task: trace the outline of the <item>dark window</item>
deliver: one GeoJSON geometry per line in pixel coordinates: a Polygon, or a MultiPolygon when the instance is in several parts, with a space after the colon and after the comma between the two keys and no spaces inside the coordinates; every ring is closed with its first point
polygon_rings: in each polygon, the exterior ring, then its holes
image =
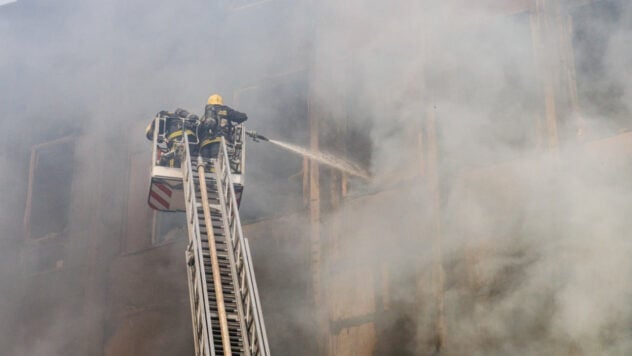
{"type": "Polygon", "coordinates": [[[137,251],[180,238],[187,238],[186,218],[184,213],[166,212],[161,212],[151,209],[146,201],[149,190],[151,161],[149,150],[134,154],[130,158],[129,188],[127,202],[127,220],[126,239],[122,249],[124,253],[137,251]]]}
{"type": "Polygon", "coordinates": [[[25,233],[27,237],[35,239],[55,237],[67,233],[71,200],[71,187],[74,170],[74,141],[70,137],[32,147],[30,174],[25,215],[25,233]]]}
{"type": "Polygon", "coordinates": [[[154,225],[152,239],[153,244],[160,244],[179,239],[186,239],[188,235],[186,221],[186,217],[184,212],[162,212],[156,211],[154,214],[154,225]]]}
{"type": "Polygon", "coordinates": [[[632,39],[632,7],[627,0],[612,0],[596,2],[592,4],[575,8],[571,14],[573,19],[573,41],[576,69],[578,97],[581,112],[591,129],[597,133],[613,133],[623,129],[630,129],[630,117],[632,113],[627,86],[629,81],[629,70],[632,63],[632,53],[628,50],[632,39]]]}
{"type": "MultiPolygon", "coordinates": [[[[250,139],[246,143],[246,156],[245,183],[242,202],[240,209],[242,220],[282,215],[290,211],[294,211],[302,207],[302,180],[303,160],[302,156],[287,151],[265,142],[254,143],[250,139]]],[[[253,129],[270,138],[309,148],[309,133],[307,115],[307,79],[304,71],[291,73],[242,92],[238,96],[238,110],[246,112],[256,112],[258,116],[250,118],[245,124],[248,130],[253,129]]]]}

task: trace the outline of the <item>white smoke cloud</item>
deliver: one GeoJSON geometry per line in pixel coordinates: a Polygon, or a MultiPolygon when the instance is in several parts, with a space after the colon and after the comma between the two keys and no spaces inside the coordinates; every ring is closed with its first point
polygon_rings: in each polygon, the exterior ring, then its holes
{"type": "MultiPolygon", "coordinates": [[[[632,270],[628,220],[630,171],[624,147],[619,146],[613,151],[593,153],[606,142],[585,147],[573,144],[574,127],[562,121],[558,126],[562,147],[557,154],[541,154],[538,121],[544,113],[544,101],[528,12],[501,17],[484,5],[459,3],[459,8],[426,2],[418,7],[380,9],[378,3],[339,7],[337,15],[348,20],[327,27],[316,44],[320,54],[347,50],[362,85],[345,87],[368,115],[359,115],[371,129],[374,146],[372,168],[377,177],[374,189],[381,191],[419,167],[419,153],[408,133],[421,127],[431,109],[437,120],[439,143],[442,240],[444,245],[446,338],[443,350],[450,354],[556,354],[574,351],[589,354],[618,354],[630,352],[629,327],[632,317],[626,301],[632,293],[628,275],[632,270]],[[363,49],[344,44],[348,33],[362,34],[363,49]]],[[[394,197],[362,197],[362,205],[350,204],[336,217],[346,222],[341,238],[347,241],[336,254],[366,261],[367,269],[395,250],[399,263],[392,262],[394,279],[409,274],[416,264],[432,269],[432,230],[426,218],[436,217],[430,195],[406,200],[410,187],[394,197]],[[416,249],[400,249],[394,245],[409,245],[411,239],[416,249]]],[[[620,20],[588,15],[588,26],[603,26],[608,46],[604,53],[605,75],[598,84],[618,82],[622,106],[630,108],[627,67],[632,55],[624,42],[632,37],[626,23],[631,8],[621,2],[620,20]]],[[[429,354],[426,344],[432,337],[435,308],[431,305],[415,317],[418,335],[407,351],[416,354],[429,354]]],[[[591,120],[591,140],[610,132],[615,118],[606,115],[591,120]]],[[[416,288],[405,279],[391,289],[393,299],[406,306],[416,288]]],[[[323,55],[314,62],[324,72],[345,62],[323,55]]],[[[422,192],[431,182],[422,179],[398,184],[417,185],[422,192]]],[[[433,284],[428,277],[423,288],[432,300],[433,284]]],[[[591,86],[581,71],[578,75],[586,88],[591,86]]],[[[332,87],[325,86],[318,92],[331,93],[332,87]]],[[[576,57],[586,56],[579,47],[576,57]]],[[[566,106],[559,96],[557,106],[566,106]]]]}
{"type": "MultiPolygon", "coordinates": [[[[563,145],[557,158],[537,154],[538,130],[535,118],[543,115],[542,86],[533,53],[529,14],[499,16],[485,5],[456,2],[389,3],[384,1],[319,3],[309,11],[297,4],[286,16],[276,17],[287,3],[279,1],[274,15],[258,16],[255,10],[245,23],[219,17],[221,2],[60,2],[56,4],[24,4],[39,11],[14,11],[14,18],[0,17],[5,53],[0,59],[0,92],[8,105],[0,105],[2,159],[21,179],[1,175],[16,187],[7,201],[24,201],[29,145],[78,129],[83,132],[77,158],[82,183],[76,189],[83,193],[104,171],[93,159],[92,152],[105,150],[107,158],[100,162],[114,166],[111,182],[121,182],[118,173],[127,169],[127,144],[142,148],[143,133],[132,132],[127,124],[141,125],[157,111],[183,107],[199,113],[210,90],[228,94],[242,86],[260,82],[267,74],[308,57],[312,93],[336,125],[341,117],[371,133],[371,170],[377,176],[370,190],[388,192],[347,203],[334,218],[342,222],[339,254],[360,265],[383,261],[391,267],[391,304],[417,328],[401,350],[411,353],[429,354],[435,311],[432,301],[413,309],[418,293],[431,301],[433,292],[429,276],[433,260],[432,222],[437,218],[427,180],[412,180],[410,172],[419,170],[419,148],[413,144],[416,130],[426,124],[429,111],[436,116],[440,152],[442,209],[440,216],[444,241],[446,350],[455,354],[555,354],[578,351],[587,354],[629,354],[630,286],[629,200],[630,168],[609,153],[588,157],[582,146],[563,145]],[[287,32],[311,31],[315,27],[312,58],[303,53],[308,45],[294,46],[273,40],[287,32]],[[347,108],[344,116],[336,111],[341,105],[347,108]]],[[[608,17],[586,21],[607,33],[602,81],[619,83],[621,104],[631,108],[629,68],[630,6],[624,7],[617,22],[608,17]]],[[[292,300],[290,325],[301,325],[299,331],[267,325],[271,338],[290,340],[285,333],[311,331],[303,319],[309,314],[309,302],[292,300]]],[[[18,236],[20,218],[12,205],[3,205],[3,233],[18,236]]],[[[592,133],[611,132],[612,123],[602,115],[586,115],[592,133]]],[[[273,116],[266,103],[257,101],[246,110],[252,119],[273,116]]],[[[61,333],[53,328],[42,345],[57,345],[61,333]]],[[[603,84],[584,75],[584,87],[594,89],[603,84]]],[[[103,221],[120,224],[120,211],[115,210],[103,221]]],[[[393,350],[392,340],[379,340],[385,350],[393,350]]],[[[107,204],[120,207],[122,193],[107,204]]],[[[14,280],[3,276],[2,290],[14,280]]],[[[245,199],[257,198],[247,187],[245,199]]],[[[306,137],[290,131],[288,137],[306,137]]],[[[282,211],[282,203],[269,208],[282,211]]],[[[582,63],[581,53],[575,53],[577,62],[582,63]]],[[[362,152],[348,152],[352,158],[362,152]]]]}

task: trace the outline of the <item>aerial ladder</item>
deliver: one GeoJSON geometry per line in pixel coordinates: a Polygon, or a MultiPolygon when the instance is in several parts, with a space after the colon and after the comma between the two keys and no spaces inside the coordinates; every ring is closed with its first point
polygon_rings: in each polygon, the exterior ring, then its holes
{"type": "MultiPolygon", "coordinates": [[[[152,208],[162,211],[185,211],[188,231],[188,244],[185,252],[195,352],[196,356],[225,355],[268,356],[270,353],[248,241],[244,238],[238,210],[242,192],[245,155],[243,124],[236,125],[233,138],[229,141],[222,137],[218,156],[207,160],[196,155],[193,147],[198,142],[189,142],[190,136],[185,133],[180,142],[169,148],[169,153],[175,156],[175,164],[165,164],[166,160],[160,157],[166,153],[163,117],[156,117],[154,124],[157,129],[153,130],[154,141],[152,159],[151,185],[148,202],[152,208]]],[[[188,124],[183,119],[183,128],[188,124]]]]}

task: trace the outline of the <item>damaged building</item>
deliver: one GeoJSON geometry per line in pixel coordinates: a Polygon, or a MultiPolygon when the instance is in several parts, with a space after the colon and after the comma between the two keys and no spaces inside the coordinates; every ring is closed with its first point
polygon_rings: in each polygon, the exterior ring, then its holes
{"type": "Polygon", "coordinates": [[[0,24],[7,50],[0,62],[2,77],[2,188],[0,258],[0,347],[5,355],[194,355],[184,251],[188,242],[184,213],[155,212],[147,204],[152,149],[143,131],[156,112],[181,107],[200,114],[207,95],[219,91],[228,105],[248,114],[247,128],[279,140],[342,157],[370,170],[373,179],[361,179],[263,142],[247,142],[245,185],[240,213],[250,245],[272,355],[618,355],[631,353],[632,313],[629,306],[632,241],[629,237],[632,183],[632,81],[629,70],[632,59],[632,4],[624,0],[299,1],[282,0],[110,2],[20,0],[0,7],[0,24]]]}

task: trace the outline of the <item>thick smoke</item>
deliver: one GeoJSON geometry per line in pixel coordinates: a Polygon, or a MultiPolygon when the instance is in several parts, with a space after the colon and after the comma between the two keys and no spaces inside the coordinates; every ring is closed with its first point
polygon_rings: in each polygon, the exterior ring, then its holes
{"type": "MultiPolygon", "coordinates": [[[[230,5],[223,1],[23,1],[0,8],[3,54],[0,58],[1,187],[4,203],[0,207],[0,348],[14,354],[61,354],[103,321],[97,318],[107,300],[90,299],[81,311],[67,310],[68,290],[83,290],[84,286],[60,284],[56,298],[48,298],[47,310],[30,310],[19,256],[30,146],[72,134],[79,136],[74,155],[77,174],[71,211],[76,215],[105,206],[107,213],[96,220],[103,237],[88,239],[93,221],[74,220],[68,228],[78,238],[66,247],[77,259],[76,265],[106,264],[103,256],[83,255],[88,248],[112,257],[120,248],[126,195],[129,155],[148,150],[142,132],[147,120],[157,111],[182,107],[199,113],[210,90],[223,93],[230,106],[235,98],[251,118],[251,126],[270,136],[307,146],[305,115],[287,108],[311,95],[330,126],[349,125],[369,134],[370,144],[347,143],[347,157],[369,162],[376,180],[369,186],[352,181],[352,194],[339,211],[323,218],[323,227],[337,226],[335,253],[324,257],[328,272],[358,268],[358,286],[327,277],[330,297],[375,295],[391,314],[378,322],[377,354],[431,354],[436,347],[437,286],[436,259],[440,254],[444,273],[442,294],[445,329],[444,352],[451,354],[630,354],[631,297],[630,197],[632,172],[625,156],[629,146],[609,146],[605,140],[588,145],[576,144],[573,114],[560,115],[558,148],[550,150],[543,136],[545,111],[544,83],[552,74],[543,69],[543,57],[555,51],[534,54],[533,19],[528,12],[505,15],[512,7],[492,1],[352,2],[265,2],[250,8],[248,15],[226,15],[230,5]],[[417,177],[422,162],[428,163],[429,123],[434,120],[438,146],[438,185],[434,188],[427,163],[422,177],[417,177]],[[307,83],[288,88],[276,87],[269,73],[299,73],[308,68],[307,83]],[[239,88],[265,84],[272,93],[265,100],[230,94],[239,88]],[[368,275],[389,275],[387,293],[367,282],[368,275]],[[110,193],[94,197],[93,184],[110,193]],[[425,132],[418,147],[416,132],[425,132]],[[39,341],[31,343],[26,336],[36,335],[39,341]]],[[[586,123],[582,138],[590,142],[629,129],[632,94],[629,70],[632,8],[623,1],[598,1],[593,5],[567,9],[574,19],[573,41],[581,117],[586,123]]],[[[254,180],[268,178],[276,171],[300,171],[299,159],[253,145],[244,207],[254,219],[265,210],[280,214],[300,202],[296,181],[282,180],[260,187],[254,180]]],[[[264,274],[260,279],[277,288],[263,304],[275,313],[267,324],[274,351],[283,355],[283,344],[314,335],[310,307],[304,291],[282,290],[289,284],[299,290],[310,276],[281,279],[264,274]]],[[[290,256],[288,267],[300,265],[307,255],[289,248],[260,248],[262,257],[279,251],[290,256]]],[[[181,250],[155,263],[182,261],[181,250]]],[[[282,275],[276,266],[264,265],[260,270],[282,275]]],[[[289,345],[285,350],[301,350],[303,345],[289,345]]],[[[557,97],[560,112],[568,103],[557,97]]]]}
{"type": "MultiPolygon", "coordinates": [[[[623,2],[603,2],[583,7],[561,8],[573,17],[575,56],[582,119],[588,124],[580,139],[593,143],[577,144],[576,116],[565,114],[564,89],[555,75],[563,75],[564,65],[552,65],[550,61],[565,62],[563,48],[548,48],[546,53],[534,54],[534,21],[528,12],[499,16],[499,7],[462,2],[455,6],[430,2],[381,7],[382,2],[336,8],[336,20],[328,21],[315,47],[322,53],[337,53],[340,57],[323,55],[315,61],[321,70],[347,64],[344,54],[354,56],[350,72],[364,80],[357,87],[346,77],[336,77],[319,91],[328,94],[342,87],[361,102],[362,112],[352,118],[372,128],[374,189],[380,191],[399,183],[420,165],[421,149],[410,136],[410,130],[425,128],[430,120],[436,120],[438,139],[440,211],[433,201],[432,177],[408,181],[398,194],[359,198],[360,204],[351,203],[324,225],[343,221],[336,254],[374,266],[382,261],[392,268],[390,296],[402,309],[398,321],[386,326],[396,332],[417,331],[406,341],[378,338],[378,347],[413,354],[430,354],[436,346],[437,309],[443,308],[444,330],[443,351],[448,354],[626,354],[632,347],[629,341],[632,312],[626,302],[632,293],[630,280],[632,244],[629,238],[630,182],[629,148],[622,144],[609,147],[608,137],[629,128],[630,81],[626,74],[632,54],[624,43],[632,38],[628,21],[632,8],[623,2]],[[545,113],[543,87],[548,80],[557,84],[559,147],[548,150],[538,121],[545,113]],[[440,305],[436,302],[436,279],[423,277],[436,269],[437,244],[442,245],[441,259],[444,273],[440,305]]],[[[358,283],[346,286],[337,298],[359,288],[368,294],[374,292],[358,283]]],[[[336,265],[340,260],[332,256],[329,263],[336,265]]]]}
{"type": "MultiPolygon", "coordinates": [[[[258,60],[252,60],[248,45],[238,42],[252,33],[251,28],[270,29],[274,22],[254,16],[246,23],[232,24],[227,12],[232,5],[222,1],[140,1],[21,1],[0,8],[1,47],[0,74],[1,170],[0,178],[3,202],[0,208],[0,300],[0,347],[4,353],[19,355],[84,354],[99,354],[101,346],[118,342],[109,339],[114,316],[105,313],[120,307],[110,303],[121,298],[108,289],[117,279],[134,278],[128,271],[112,271],[110,265],[117,257],[120,265],[129,242],[125,241],[129,181],[130,157],[145,154],[149,163],[151,145],[144,139],[144,128],[156,112],[181,107],[200,114],[210,92],[222,93],[227,104],[233,105],[233,91],[261,78],[271,65],[275,51],[285,52],[282,42],[276,48],[256,47],[258,60]],[[29,267],[46,265],[42,258],[51,248],[39,241],[25,241],[22,226],[28,184],[30,149],[35,145],[69,136],[74,136],[72,157],[74,173],[68,184],[72,192],[68,208],[70,217],[61,242],[63,261],[52,259],[52,265],[34,273],[29,267]],[[31,265],[24,260],[33,256],[35,260],[31,265]]],[[[183,246],[166,250],[159,260],[147,260],[143,270],[149,277],[164,266],[183,262],[183,246]]],[[[152,283],[186,295],[184,274],[172,287],[169,275],[160,280],[139,280],[136,291],[146,291],[152,283]]],[[[139,350],[155,354],[146,347],[155,347],[163,337],[146,335],[144,340],[139,336],[139,350]]],[[[190,321],[178,317],[178,333],[164,332],[173,335],[189,334],[190,321]]],[[[173,347],[189,347],[172,354],[189,352],[193,345],[187,338],[173,347]]],[[[187,299],[174,301],[162,298],[163,304],[185,305],[187,299]]],[[[162,326],[166,329],[174,326],[163,319],[162,326]]],[[[187,307],[181,315],[189,316],[187,307]]],[[[39,195],[34,201],[46,199],[39,195]]]]}

